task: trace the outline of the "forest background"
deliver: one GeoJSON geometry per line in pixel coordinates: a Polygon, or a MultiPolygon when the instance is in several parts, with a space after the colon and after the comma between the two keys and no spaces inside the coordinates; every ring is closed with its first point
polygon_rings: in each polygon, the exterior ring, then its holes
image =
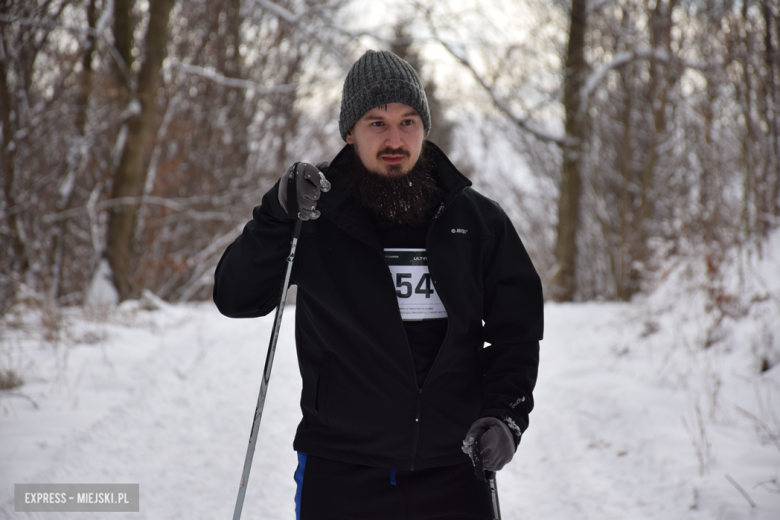
{"type": "MultiPolygon", "coordinates": [[[[292,162],[330,160],[342,146],[337,125],[341,86],[350,64],[367,49],[392,49],[420,70],[432,110],[432,141],[442,147],[478,190],[500,203],[511,217],[543,280],[547,320],[533,422],[514,468],[502,475],[507,517],[584,518],[774,518],[780,509],[780,268],[780,5],[777,0],[374,0],[0,0],[0,439],[0,517],[11,510],[11,482],[52,480],[143,482],[149,517],[179,517],[184,503],[200,513],[230,508],[253,407],[270,320],[227,320],[209,303],[215,267],[224,249],[237,237],[255,205],[292,162]],[[184,480],[200,482],[197,503],[184,480]],[[222,446],[227,452],[215,457],[202,446],[222,446]]],[[[277,449],[291,438],[298,417],[296,367],[289,328],[280,348],[279,413],[263,422],[262,433],[278,420],[288,428],[269,444],[268,487],[250,487],[278,497],[291,497],[294,452],[277,449]]]]}
{"type": "MultiPolygon", "coordinates": [[[[347,0],[8,0],[0,1],[0,185],[0,315],[21,301],[49,308],[132,299],[147,290],[170,302],[209,299],[215,265],[263,195],[293,160],[329,160],[342,146],[336,127],[341,85],[348,66],[368,48],[389,48],[418,67],[428,92],[434,124],[430,139],[440,145],[479,188],[509,212],[542,277],[546,296],[557,301],[626,300],[653,287],[678,257],[696,257],[706,265],[708,279],[717,281],[726,251],[737,246],[761,254],[762,244],[780,216],[780,8],[774,0],[572,0],[519,0],[482,7],[475,1],[356,2],[347,0]],[[96,290],[107,279],[114,292],[96,290]]],[[[717,313],[734,314],[728,296],[713,289],[710,296],[717,313]]]]}

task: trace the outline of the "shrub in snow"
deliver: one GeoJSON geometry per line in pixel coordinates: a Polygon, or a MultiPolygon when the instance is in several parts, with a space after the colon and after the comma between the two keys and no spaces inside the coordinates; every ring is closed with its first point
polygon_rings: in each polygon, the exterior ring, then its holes
{"type": "Polygon", "coordinates": [[[19,387],[23,385],[23,381],[13,370],[9,369],[0,369],[0,390],[8,390],[19,387]]]}

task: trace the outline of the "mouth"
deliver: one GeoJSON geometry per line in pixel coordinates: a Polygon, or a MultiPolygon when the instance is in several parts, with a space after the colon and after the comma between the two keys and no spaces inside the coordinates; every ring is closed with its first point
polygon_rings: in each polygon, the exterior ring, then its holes
{"type": "Polygon", "coordinates": [[[402,162],[405,158],[405,156],[403,155],[382,155],[381,158],[385,163],[390,164],[398,164],[402,162]]]}
{"type": "Polygon", "coordinates": [[[403,149],[384,149],[377,154],[379,159],[388,165],[395,165],[399,164],[405,160],[410,155],[407,151],[403,149]]]}

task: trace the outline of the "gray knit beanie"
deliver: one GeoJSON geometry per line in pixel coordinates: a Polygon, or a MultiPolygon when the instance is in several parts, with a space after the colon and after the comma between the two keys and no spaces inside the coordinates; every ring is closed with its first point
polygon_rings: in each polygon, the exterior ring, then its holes
{"type": "Polygon", "coordinates": [[[374,108],[393,103],[402,103],[415,109],[422,119],[426,137],[430,131],[430,115],[427,99],[419,77],[411,65],[390,51],[378,51],[368,50],[360,59],[353,64],[348,73],[343,87],[339,126],[342,139],[346,140],[346,135],[360,118],[374,108]]]}

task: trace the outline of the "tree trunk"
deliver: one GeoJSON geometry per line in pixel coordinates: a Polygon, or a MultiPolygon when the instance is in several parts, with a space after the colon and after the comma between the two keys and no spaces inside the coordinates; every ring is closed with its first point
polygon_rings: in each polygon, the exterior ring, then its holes
{"type": "MultiPolygon", "coordinates": [[[[740,58],[742,77],[741,85],[735,85],[742,94],[741,104],[745,121],[745,132],[742,137],[741,145],[745,170],[743,182],[743,204],[741,217],[745,235],[747,239],[751,238],[756,228],[756,176],[755,165],[756,159],[753,152],[753,146],[756,141],[755,128],[753,118],[753,110],[754,86],[749,61],[753,51],[751,38],[747,37],[741,42],[742,50],[740,58]]],[[[748,7],[746,2],[743,6],[741,23],[747,26],[748,7]]]]}
{"type": "Polygon", "coordinates": [[[717,86],[713,79],[707,79],[707,96],[708,102],[704,104],[703,116],[705,123],[705,130],[706,154],[700,180],[699,200],[702,213],[702,235],[706,244],[715,243],[719,238],[719,233],[717,229],[717,224],[720,220],[720,186],[714,186],[715,182],[721,182],[715,177],[718,166],[715,150],[717,143],[714,112],[713,107],[717,98],[717,86]]]}
{"type": "MultiPolygon", "coordinates": [[[[88,34],[82,60],[82,71],[79,89],[75,102],[76,108],[75,124],[77,139],[82,140],[86,135],[86,128],[90,98],[93,88],[93,69],[92,65],[93,55],[97,46],[97,37],[93,34],[88,34]]],[[[60,295],[63,265],[63,238],[66,232],[67,219],[63,219],[55,226],[52,249],[52,281],[50,293],[51,300],[56,300],[60,295]]],[[[83,160],[81,149],[77,153],[70,154],[67,160],[67,169],[60,185],[61,198],[57,202],[56,207],[59,212],[71,209],[73,188],[78,170],[83,160]]],[[[97,21],[96,0],[89,0],[87,7],[87,21],[89,29],[94,29],[97,21]]]]}
{"type": "MultiPolygon", "coordinates": [[[[144,160],[149,145],[153,127],[155,109],[154,102],[158,87],[159,74],[166,52],[168,23],[171,10],[176,0],[150,0],[149,24],[144,43],[145,58],[139,71],[135,101],[140,104],[140,111],[127,121],[127,135],[113,182],[112,199],[127,197],[138,197],[142,194],[144,160]]],[[[109,216],[107,236],[106,256],[113,272],[115,285],[121,301],[134,296],[131,268],[132,250],[136,214],[139,206],[137,202],[120,204],[112,207],[109,216]]]]}
{"type": "MultiPolygon", "coordinates": [[[[780,107],[780,41],[779,44],[772,48],[772,52],[768,54],[767,60],[772,63],[771,72],[772,98],[773,104],[775,108],[772,115],[774,120],[772,146],[775,170],[774,185],[772,194],[774,203],[773,214],[776,217],[780,217],[780,116],[777,107],[780,107]]],[[[776,40],[780,40],[780,16],[768,12],[766,18],[769,26],[771,20],[774,30],[776,40]]]]}
{"type": "MultiPolygon", "coordinates": [[[[647,267],[649,260],[649,253],[648,241],[652,232],[652,225],[655,213],[655,188],[659,157],[658,148],[664,138],[668,137],[666,130],[667,123],[668,93],[671,84],[676,81],[670,65],[661,63],[653,57],[650,61],[650,80],[648,101],[653,123],[648,150],[648,158],[639,184],[640,190],[640,207],[634,219],[635,232],[628,278],[621,299],[627,300],[641,289],[642,271],[634,266],[638,262],[647,267]]],[[[676,0],[658,0],[650,13],[650,41],[652,49],[663,49],[671,57],[671,43],[672,13],[676,5],[676,0]]]]}
{"type": "MultiPolygon", "coordinates": [[[[6,44],[3,26],[0,24],[0,124],[2,124],[2,143],[0,147],[0,162],[3,172],[3,193],[2,210],[4,214],[6,231],[9,235],[8,240],[4,238],[1,256],[3,260],[0,266],[2,273],[0,277],[0,316],[12,304],[16,288],[28,266],[27,256],[24,243],[19,233],[18,211],[14,187],[15,183],[15,167],[14,158],[16,147],[13,138],[15,132],[11,117],[13,104],[12,95],[9,89],[7,80],[10,66],[9,57],[5,48],[6,44]]],[[[18,122],[19,114],[15,114],[18,122]]],[[[3,11],[7,10],[3,4],[3,11]]]]}
{"type": "Polygon", "coordinates": [[[764,60],[766,68],[765,93],[765,103],[773,106],[774,110],[768,110],[764,112],[768,124],[769,150],[767,167],[766,192],[763,196],[767,199],[765,210],[767,214],[776,217],[780,216],[780,115],[777,110],[780,105],[780,54],[780,48],[777,44],[773,44],[773,37],[780,40],[780,18],[774,14],[769,0],[764,0],[762,4],[762,14],[764,19],[765,29],[764,41],[765,45],[765,53],[764,60]]]}
{"type": "Polygon", "coordinates": [[[114,5],[113,26],[112,30],[114,38],[112,69],[115,83],[118,89],[123,92],[129,92],[132,73],[132,55],[134,26],[131,15],[134,3],[134,0],[114,0],[114,5]]]}
{"type": "Polygon", "coordinates": [[[576,237],[580,226],[581,170],[581,158],[584,118],[584,114],[580,112],[580,95],[587,73],[587,65],[584,54],[587,0],[572,0],[571,21],[564,76],[564,94],[563,98],[566,120],[565,127],[567,142],[563,148],[563,163],[562,167],[555,255],[558,271],[552,281],[552,297],[557,301],[573,301],[577,287],[576,267],[577,251],[576,237]]]}
{"type": "Polygon", "coordinates": [[[621,172],[620,201],[620,224],[619,249],[617,253],[619,259],[614,274],[617,297],[621,300],[627,300],[629,296],[627,291],[629,274],[631,266],[631,243],[633,236],[631,232],[633,215],[633,205],[630,191],[633,178],[632,158],[633,156],[632,113],[634,106],[633,64],[628,64],[619,71],[625,91],[625,103],[622,114],[621,123],[623,132],[621,145],[617,152],[618,166],[621,172]]]}

